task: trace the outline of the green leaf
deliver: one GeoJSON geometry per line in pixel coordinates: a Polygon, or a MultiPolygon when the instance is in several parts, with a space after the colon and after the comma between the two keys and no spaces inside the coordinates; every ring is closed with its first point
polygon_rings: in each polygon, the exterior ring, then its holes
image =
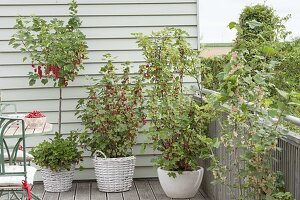
{"type": "Polygon", "coordinates": [[[16,40],[16,39],[12,37],[9,42],[9,45],[12,45],[16,40]]]}
{"type": "Polygon", "coordinates": [[[263,24],[259,22],[254,19],[255,20],[253,20],[246,22],[249,26],[252,30],[253,29],[257,27],[261,27],[262,25],[263,24]]]}
{"type": "Polygon", "coordinates": [[[262,52],[267,55],[270,56],[272,56],[276,54],[278,52],[272,47],[268,46],[264,46],[262,49],[262,52]]]}
{"type": "Polygon", "coordinates": [[[14,47],[15,49],[19,47],[21,44],[19,43],[14,43],[13,45],[13,49],[14,47]]]}
{"type": "Polygon", "coordinates": [[[46,85],[48,83],[48,79],[43,79],[41,80],[42,84],[46,85]]]}
{"type": "Polygon", "coordinates": [[[269,116],[273,118],[276,117],[277,117],[278,113],[279,112],[275,109],[272,109],[268,110],[268,112],[269,116]]]}
{"type": "Polygon", "coordinates": [[[276,89],[277,91],[280,95],[281,96],[285,99],[288,99],[289,95],[288,93],[282,90],[278,89],[276,89]]]}
{"type": "Polygon", "coordinates": [[[266,98],[268,99],[263,100],[264,105],[268,107],[273,104],[273,100],[270,98],[266,98]]]}
{"type": "Polygon", "coordinates": [[[230,22],[228,25],[229,28],[232,29],[236,27],[237,23],[235,22],[230,22]]]}
{"type": "Polygon", "coordinates": [[[219,147],[221,143],[219,140],[216,140],[213,144],[214,149],[215,148],[219,148],[219,147]]]}
{"type": "Polygon", "coordinates": [[[29,84],[31,86],[33,86],[36,82],[36,80],[34,79],[30,79],[29,84]]]}

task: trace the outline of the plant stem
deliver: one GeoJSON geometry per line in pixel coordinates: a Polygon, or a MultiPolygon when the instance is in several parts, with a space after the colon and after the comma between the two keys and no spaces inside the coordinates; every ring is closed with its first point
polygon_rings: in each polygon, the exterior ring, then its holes
{"type": "Polygon", "coordinates": [[[61,119],[62,105],[62,89],[60,86],[59,91],[59,115],[58,122],[59,130],[59,134],[61,134],[61,125],[62,117],[61,119]]]}
{"type": "Polygon", "coordinates": [[[197,77],[195,77],[197,84],[199,91],[200,92],[201,104],[203,103],[203,95],[202,88],[203,88],[200,82],[202,81],[200,80],[199,82],[199,77],[196,78],[197,77]]]}

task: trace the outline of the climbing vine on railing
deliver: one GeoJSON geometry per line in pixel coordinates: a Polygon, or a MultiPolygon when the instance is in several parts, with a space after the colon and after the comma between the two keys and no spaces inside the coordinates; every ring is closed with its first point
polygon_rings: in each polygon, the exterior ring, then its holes
{"type": "MultiPolygon", "coordinates": [[[[281,121],[284,115],[284,108],[278,109],[272,109],[270,106],[272,103],[269,90],[274,86],[268,81],[272,78],[272,73],[274,62],[260,62],[264,71],[253,70],[241,54],[233,53],[231,62],[220,75],[221,80],[220,95],[213,98],[215,106],[224,111],[223,106],[226,103],[228,113],[223,121],[219,122],[222,128],[221,142],[229,153],[232,161],[224,167],[218,164],[212,167],[215,176],[218,180],[227,185],[232,189],[237,189],[238,193],[231,193],[233,199],[244,199],[267,200],[271,199],[275,200],[292,199],[291,194],[283,191],[278,186],[278,174],[272,170],[272,161],[273,163],[272,153],[277,150],[277,140],[284,134],[280,128],[281,121]],[[229,171],[235,178],[233,182],[227,181],[225,176],[229,171]]],[[[284,98],[285,102],[289,102],[290,98],[289,94],[278,89],[278,93],[284,98]]]]}

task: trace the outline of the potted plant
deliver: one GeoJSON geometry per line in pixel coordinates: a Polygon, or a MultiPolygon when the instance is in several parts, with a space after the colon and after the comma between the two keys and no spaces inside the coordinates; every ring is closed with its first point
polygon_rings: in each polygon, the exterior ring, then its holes
{"type": "Polygon", "coordinates": [[[54,87],[59,86],[59,101],[58,132],[61,133],[61,117],[62,95],[62,88],[68,87],[69,81],[74,81],[80,70],[84,69],[83,60],[86,59],[87,47],[84,34],[79,30],[81,22],[77,15],[77,5],[75,0],[72,0],[69,7],[70,17],[66,25],[63,20],[61,20],[54,18],[49,22],[39,17],[31,17],[29,20],[21,17],[18,18],[14,27],[17,31],[11,38],[9,43],[13,48],[17,48],[21,50],[21,52],[30,54],[23,57],[23,62],[30,59],[32,71],[29,74],[29,85],[35,85],[36,80],[40,80],[42,84],[46,84],[50,81],[54,82],[54,87]]]}
{"type": "Polygon", "coordinates": [[[43,180],[45,190],[49,192],[62,192],[70,190],[72,186],[72,182],[74,174],[75,168],[75,164],[78,164],[82,159],[82,151],[78,150],[77,145],[77,141],[78,137],[72,133],[66,139],[62,138],[62,134],[56,133],[55,137],[49,141],[44,141],[32,149],[31,152],[34,158],[34,162],[41,167],[41,173],[43,180]]]}
{"type": "MultiPolygon", "coordinates": [[[[70,14],[68,22],[66,23],[62,20],[55,18],[48,22],[47,20],[35,16],[28,19],[20,17],[18,18],[14,27],[17,31],[11,38],[9,44],[16,48],[20,49],[24,53],[29,53],[23,58],[23,62],[30,60],[32,72],[29,72],[29,85],[34,85],[38,79],[42,84],[46,84],[51,81],[54,85],[59,87],[58,129],[58,133],[61,134],[62,93],[62,89],[68,86],[70,81],[74,81],[80,70],[84,69],[83,60],[86,59],[87,48],[85,35],[81,32],[80,28],[81,22],[77,15],[77,4],[75,0],[72,0],[69,7],[70,14]]],[[[62,191],[70,187],[57,184],[57,186],[62,186],[62,189],[56,189],[62,191]]],[[[60,173],[59,168],[52,173],[60,173]]],[[[60,151],[65,152],[65,151],[62,145],[60,151]]],[[[72,169],[68,167],[67,170],[72,169]]],[[[47,181],[45,178],[44,182],[47,181]]]]}
{"type": "Polygon", "coordinates": [[[211,116],[206,105],[196,104],[189,96],[185,95],[185,90],[183,84],[184,76],[188,74],[197,77],[197,81],[200,88],[200,83],[198,79],[199,74],[202,70],[199,58],[199,52],[192,49],[189,43],[186,42],[187,33],[180,29],[171,28],[167,28],[148,36],[140,33],[136,34],[138,46],[142,48],[147,64],[140,66],[140,72],[144,77],[152,86],[147,92],[149,99],[146,109],[150,120],[150,128],[146,132],[151,140],[154,149],[161,151],[161,155],[156,158],[155,162],[158,166],[158,178],[166,195],[172,198],[190,198],[194,196],[198,190],[202,180],[204,169],[199,166],[199,157],[208,155],[209,147],[213,141],[205,136],[207,129],[207,121],[211,116]]]}
{"type": "Polygon", "coordinates": [[[139,127],[145,122],[145,116],[143,109],[142,84],[138,77],[129,78],[130,69],[129,63],[124,63],[123,75],[116,75],[116,68],[113,63],[111,55],[107,54],[104,58],[108,61],[105,66],[101,67],[101,72],[104,75],[99,79],[93,79],[93,84],[88,87],[89,98],[79,100],[77,115],[82,121],[85,128],[80,136],[80,140],[83,145],[92,152],[95,157],[94,162],[95,172],[99,190],[106,192],[120,192],[129,190],[132,184],[132,180],[135,164],[135,158],[130,151],[135,142],[139,127]],[[103,156],[103,158],[96,156],[98,155],[103,156]]]}

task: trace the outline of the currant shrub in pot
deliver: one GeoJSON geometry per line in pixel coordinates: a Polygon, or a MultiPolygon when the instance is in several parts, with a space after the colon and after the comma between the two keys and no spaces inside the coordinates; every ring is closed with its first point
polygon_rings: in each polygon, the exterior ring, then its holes
{"type": "Polygon", "coordinates": [[[139,129],[146,121],[146,116],[143,111],[143,85],[138,76],[134,77],[130,77],[130,67],[129,63],[123,63],[124,68],[122,74],[117,74],[117,69],[113,62],[111,55],[108,54],[104,56],[107,60],[106,66],[101,67],[102,78],[96,79],[92,79],[93,84],[88,87],[88,98],[79,100],[77,107],[77,116],[82,119],[83,124],[85,128],[80,137],[81,143],[91,150],[93,155],[97,149],[103,152],[107,155],[106,156],[111,158],[124,157],[130,155],[130,150],[135,143],[136,137],[139,129]]]}
{"type": "MultiPolygon", "coordinates": [[[[199,74],[203,73],[199,56],[200,52],[193,50],[190,44],[186,41],[187,33],[181,29],[171,28],[166,28],[158,32],[154,32],[150,35],[145,35],[141,33],[136,33],[138,46],[142,48],[146,60],[146,64],[140,66],[140,73],[151,86],[147,91],[149,99],[146,109],[150,119],[150,127],[146,132],[153,143],[153,149],[161,151],[162,154],[155,159],[155,163],[160,167],[171,172],[168,175],[176,177],[175,171],[181,173],[184,171],[191,171],[199,169],[199,157],[206,157],[207,156],[213,141],[205,135],[207,129],[208,121],[211,117],[210,109],[208,105],[195,103],[190,96],[185,95],[186,90],[183,85],[183,80],[186,75],[199,78],[199,74]]],[[[200,88],[200,83],[197,78],[198,85],[200,88]]]]}
{"type": "Polygon", "coordinates": [[[188,94],[187,90],[184,86],[184,77],[189,76],[194,77],[196,85],[201,89],[201,83],[198,76],[205,74],[204,66],[201,63],[200,52],[192,49],[191,45],[186,40],[187,34],[184,30],[173,28],[165,28],[158,32],[154,32],[150,35],[145,35],[141,33],[136,34],[138,46],[142,48],[146,63],[140,66],[140,73],[144,80],[149,86],[146,92],[149,100],[147,101],[146,108],[150,121],[149,127],[146,131],[154,150],[158,150],[162,153],[154,160],[159,167],[157,171],[160,183],[167,196],[171,198],[192,198],[197,192],[200,186],[203,176],[204,168],[199,166],[199,157],[208,158],[214,141],[206,136],[208,121],[211,116],[209,109],[210,107],[203,102],[196,104],[188,94]]]}
{"type": "Polygon", "coordinates": [[[70,170],[74,164],[78,164],[82,159],[82,152],[77,148],[78,142],[78,138],[75,134],[71,133],[67,138],[63,138],[61,134],[56,133],[54,139],[50,139],[50,141],[46,141],[46,140],[39,144],[31,150],[31,154],[32,154],[34,158],[34,162],[41,167],[50,169],[55,172],[58,172],[62,170],[70,170]]]}
{"type": "MultiPolygon", "coordinates": [[[[150,136],[153,141],[153,147],[162,153],[155,160],[156,164],[167,171],[175,171],[180,173],[184,171],[191,171],[199,169],[199,157],[204,156],[209,152],[208,144],[212,142],[211,138],[206,138],[205,134],[207,130],[207,120],[212,116],[209,112],[209,107],[206,105],[202,105],[195,102],[189,97],[184,96],[182,93],[177,96],[170,96],[161,101],[157,111],[152,110],[151,113],[157,113],[157,116],[151,115],[155,125],[150,128],[149,133],[150,136]]],[[[175,176],[175,172],[168,175],[175,176]]]]}
{"type": "Polygon", "coordinates": [[[75,165],[82,161],[82,153],[84,152],[78,149],[78,136],[72,132],[67,138],[63,138],[62,134],[56,133],[54,138],[49,141],[44,141],[33,148],[31,152],[34,158],[34,162],[41,167],[41,175],[43,179],[44,189],[49,192],[64,192],[70,190],[72,186],[72,183],[75,172],[75,165]]]}

